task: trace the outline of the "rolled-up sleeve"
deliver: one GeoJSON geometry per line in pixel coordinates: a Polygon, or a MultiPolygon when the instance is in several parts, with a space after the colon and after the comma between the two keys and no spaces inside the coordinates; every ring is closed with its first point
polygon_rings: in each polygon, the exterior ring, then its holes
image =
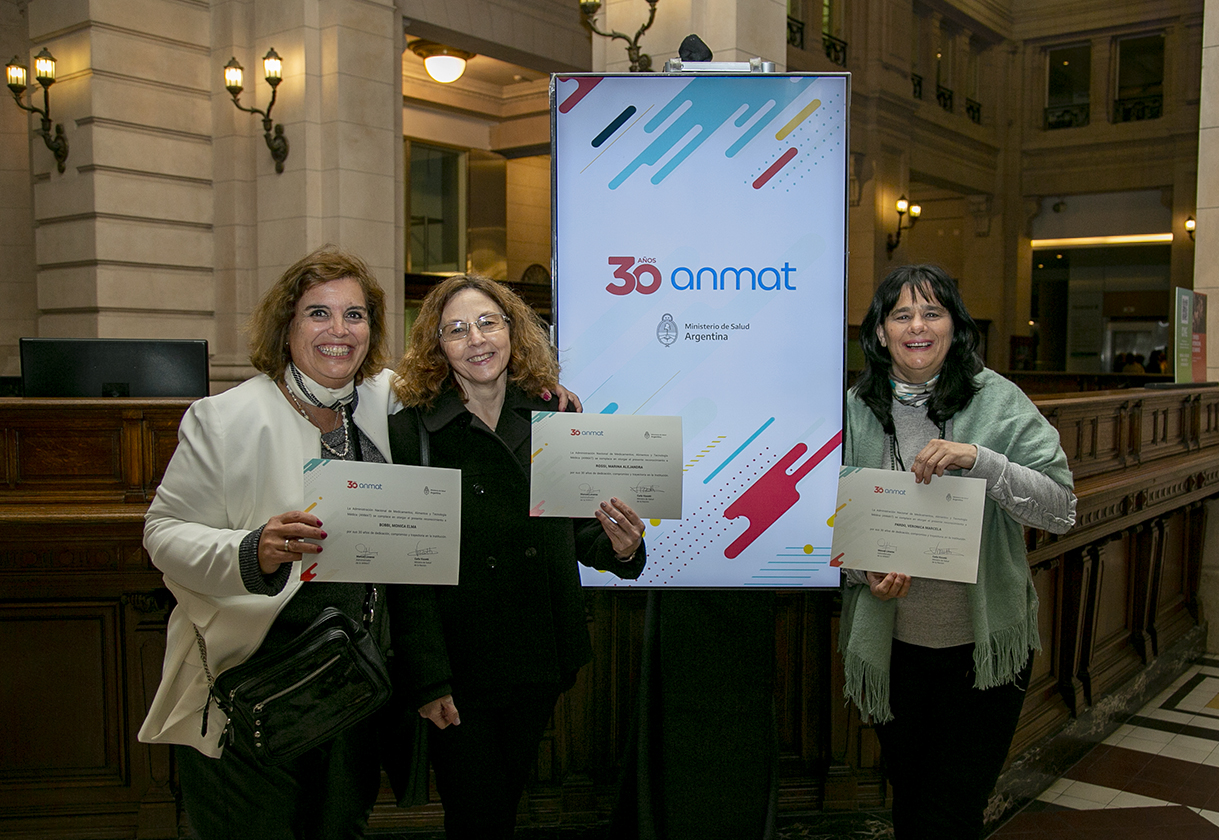
{"type": "Polygon", "coordinates": [[[977,444],[978,455],[974,467],[965,473],[965,477],[984,478],[987,485],[986,494],[1014,519],[1021,524],[1058,534],[1065,533],[1074,525],[1076,517],[1076,497],[1071,489],[1055,481],[1043,473],[1011,461],[1005,455],[977,444]]]}

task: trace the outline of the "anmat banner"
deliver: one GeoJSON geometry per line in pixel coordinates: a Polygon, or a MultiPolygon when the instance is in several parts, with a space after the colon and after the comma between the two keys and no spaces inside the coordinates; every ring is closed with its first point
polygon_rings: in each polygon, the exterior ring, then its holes
{"type": "Polygon", "coordinates": [[[831,532],[841,454],[844,366],[849,85],[847,74],[753,73],[572,74],[552,76],[554,264],[556,335],[565,384],[581,396],[587,413],[681,416],[684,446],[683,519],[647,519],[648,566],[634,583],[583,568],[587,586],[716,587],[836,587],[840,572],[830,564],[831,532]]]}

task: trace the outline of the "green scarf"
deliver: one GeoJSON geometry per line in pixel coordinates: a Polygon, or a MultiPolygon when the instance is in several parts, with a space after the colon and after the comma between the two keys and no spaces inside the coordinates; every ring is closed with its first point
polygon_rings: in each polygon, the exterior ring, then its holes
{"type": "MultiPolygon", "coordinates": [[[[1011,682],[1025,665],[1030,650],[1040,650],[1037,622],[1038,601],[1027,562],[1022,525],[1006,514],[994,500],[985,500],[977,583],[968,587],[974,638],[975,688],[985,689],[1011,682]]],[[[953,417],[953,440],[982,445],[1021,465],[1042,472],[1058,483],[1073,488],[1073,480],[1057,432],[1017,386],[987,368],[974,379],[980,388],[968,406],[953,417]]],[[[839,647],[844,659],[845,693],[860,708],[866,722],[871,717],[882,723],[892,719],[889,703],[889,667],[896,608],[895,600],[882,601],[872,596],[868,586],[850,584],[844,588],[839,647]]],[[[848,392],[843,453],[846,466],[882,468],[886,435],[874,415],[853,390],[848,392]]]]}

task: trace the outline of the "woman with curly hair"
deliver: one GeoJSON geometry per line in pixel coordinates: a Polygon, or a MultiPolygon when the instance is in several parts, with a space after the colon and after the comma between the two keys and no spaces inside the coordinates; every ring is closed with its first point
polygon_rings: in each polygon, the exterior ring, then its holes
{"type": "Polygon", "coordinates": [[[637,578],[644,566],[643,523],[633,509],[616,499],[601,504],[588,521],[530,516],[531,412],[562,410],[548,392],[557,389],[559,369],[545,327],[533,311],[507,287],[478,275],[460,275],[444,280],[425,298],[397,373],[396,394],[406,409],[389,418],[393,462],[461,469],[462,477],[461,579],[456,587],[391,586],[388,609],[398,663],[394,692],[408,692],[409,707],[434,724],[429,744],[449,838],[509,838],[513,833],[516,812],[541,736],[559,695],[574,683],[577,670],[592,657],[576,561],[627,578],[637,578]]]}

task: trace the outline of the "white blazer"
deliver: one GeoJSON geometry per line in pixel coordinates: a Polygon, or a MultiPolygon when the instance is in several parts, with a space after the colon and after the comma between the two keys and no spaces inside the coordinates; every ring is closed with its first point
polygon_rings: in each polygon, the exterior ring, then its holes
{"type": "MultiPolygon", "coordinates": [[[[220,757],[225,714],[211,705],[206,736],[200,733],[209,690],[193,627],[198,626],[206,643],[209,668],[214,676],[246,659],[258,649],[275,618],[301,585],[295,567],[283,591],[272,597],[247,592],[241,578],[238,555],[241,539],[275,515],[304,508],[303,464],[307,459],[321,457],[319,431],[292,407],[272,380],[261,374],[228,391],[192,403],[179,425],[179,443],[145,518],[144,545],[178,603],[169,617],[162,679],[138,736],[142,742],[190,745],[209,757],[220,757]]],[[[385,370],[361,383],[354,420],[389,461],[390,455],[387,414],[399,408],[391,390],[392,372],[385,370]]]]}

